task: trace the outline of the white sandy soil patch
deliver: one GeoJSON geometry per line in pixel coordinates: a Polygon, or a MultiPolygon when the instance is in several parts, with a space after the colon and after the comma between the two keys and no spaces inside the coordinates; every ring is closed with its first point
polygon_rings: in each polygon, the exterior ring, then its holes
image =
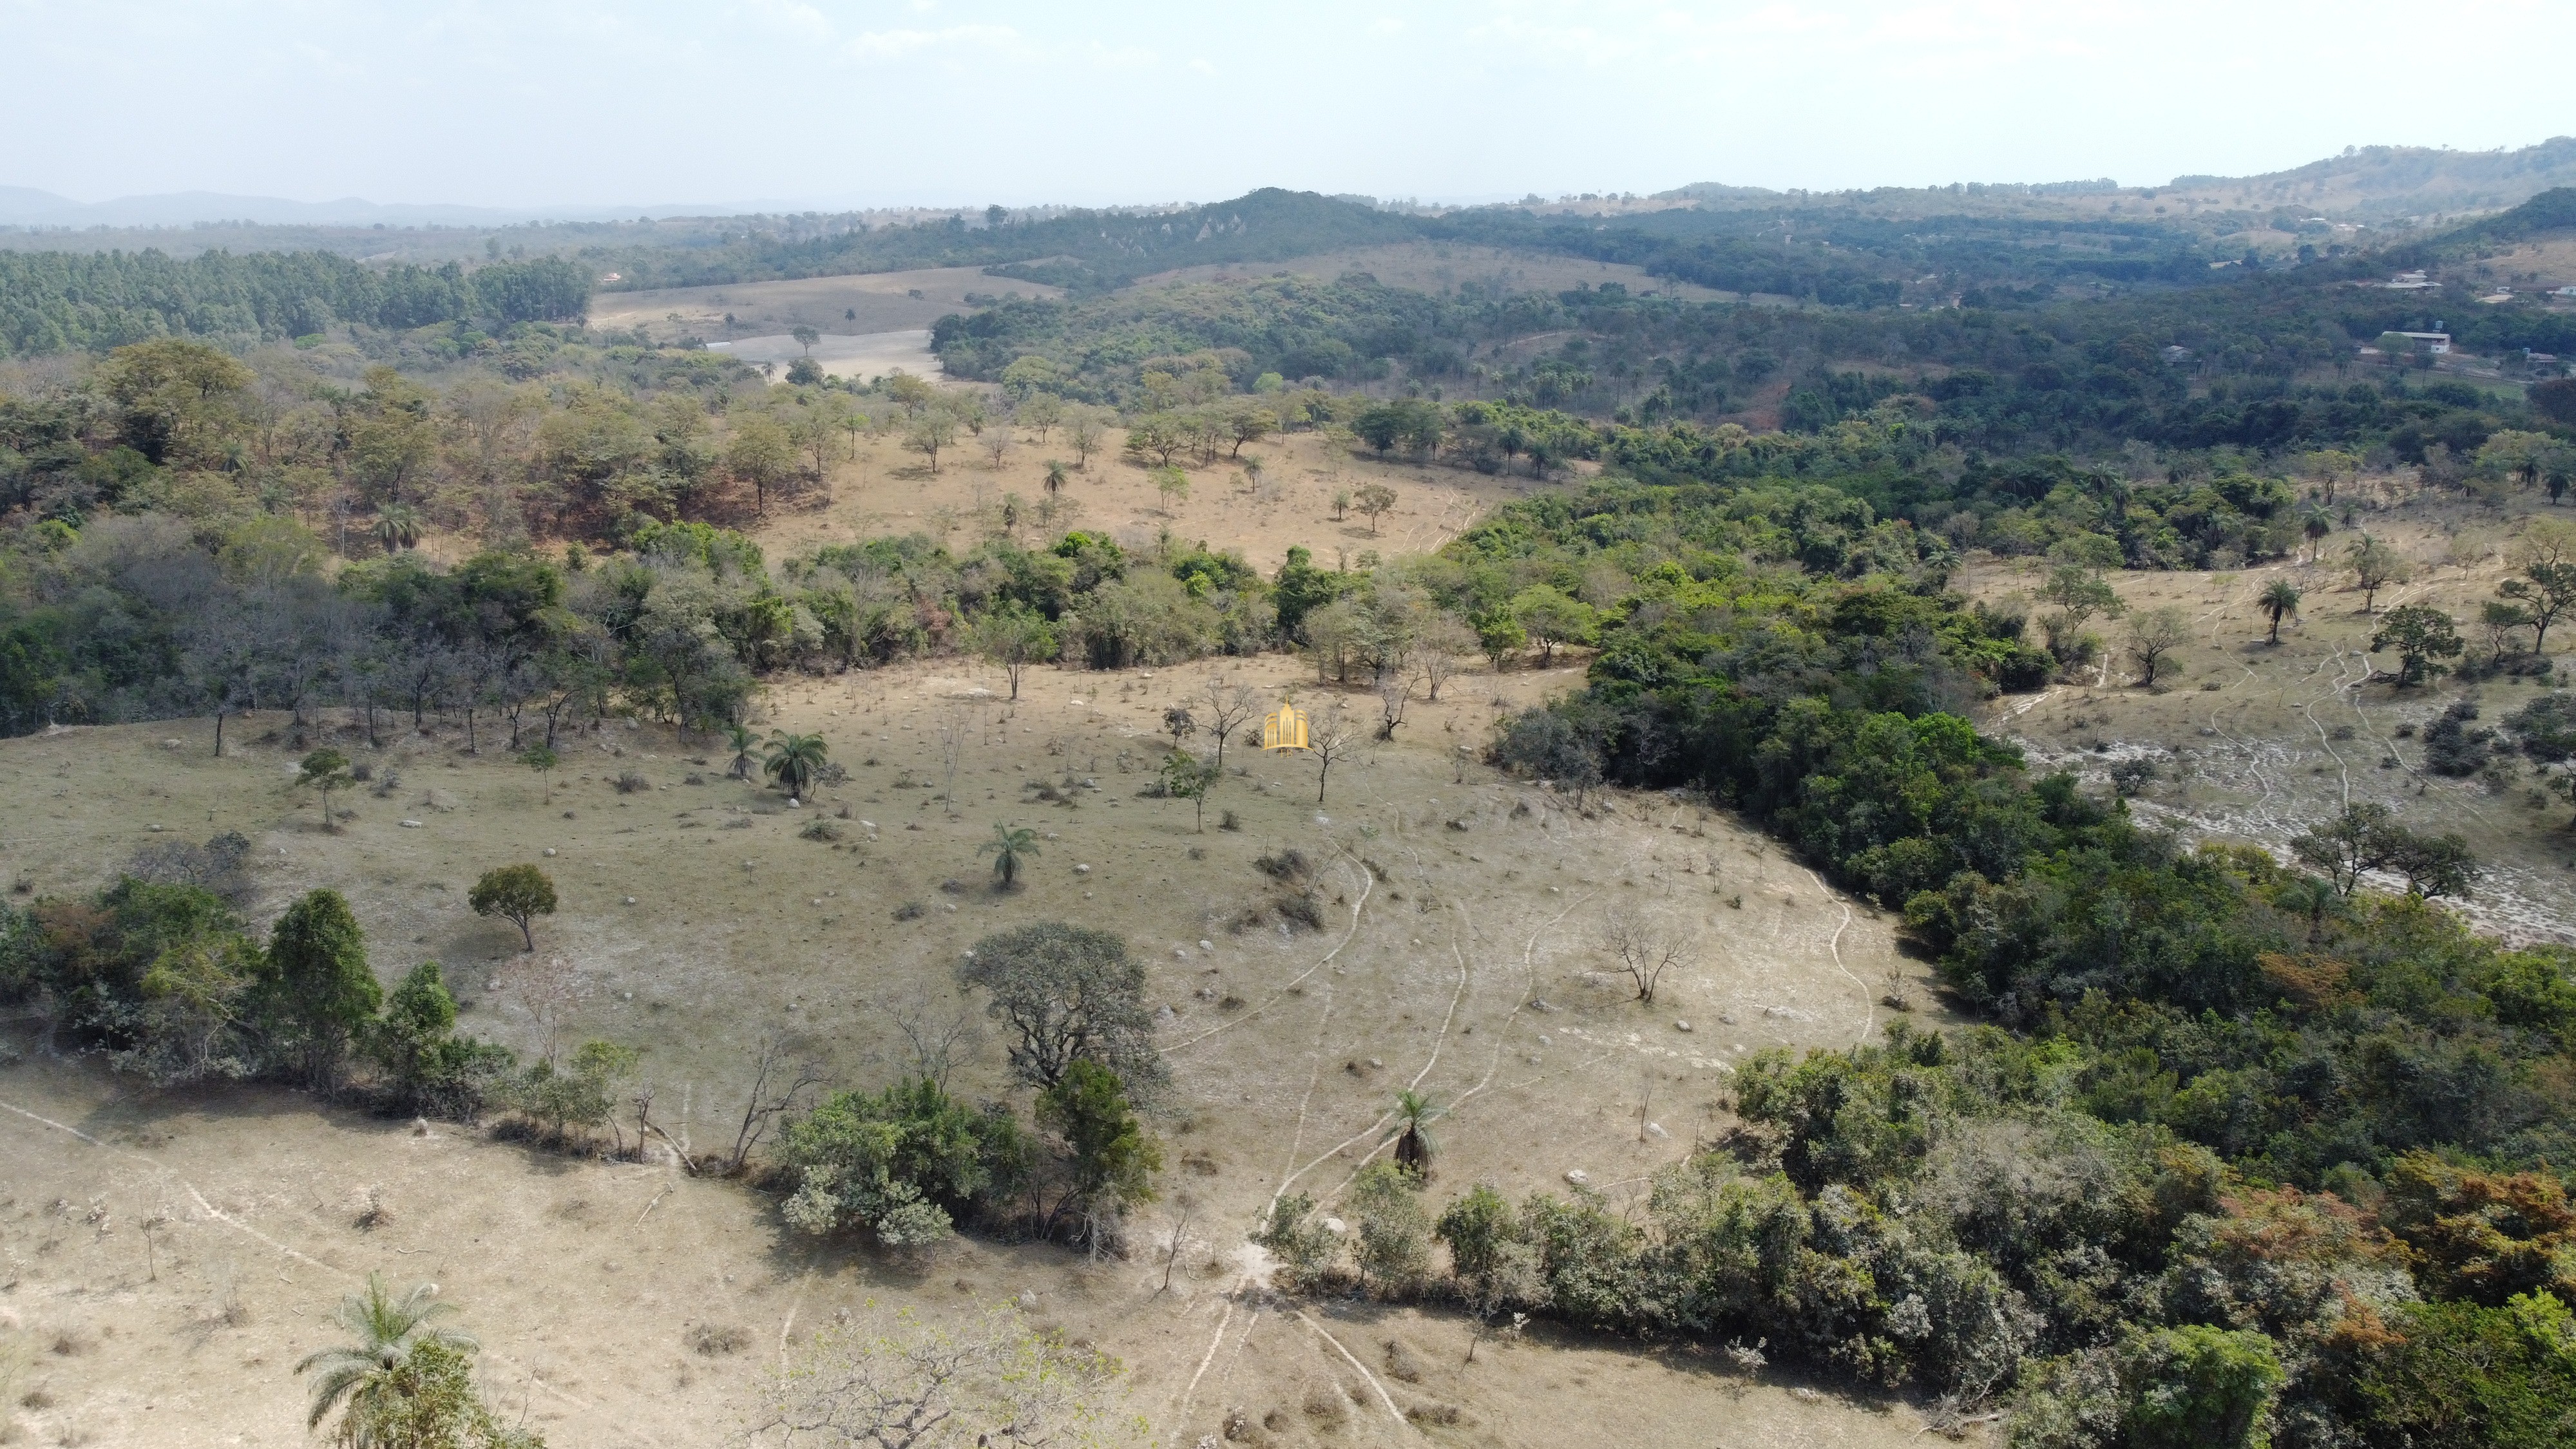
{"type": "Polygon", "coordinates": [[[721,351],[754,365],[769,364],[783,377],[787,364],[808,356],[829,376],[870,381],[898,370],[934,381],[945,381],[940,361],[931,349],[929,328],[852,335],[826,333],[809,349],[791,335],[775,335],[708,344],[710,350],[721,351]]]}

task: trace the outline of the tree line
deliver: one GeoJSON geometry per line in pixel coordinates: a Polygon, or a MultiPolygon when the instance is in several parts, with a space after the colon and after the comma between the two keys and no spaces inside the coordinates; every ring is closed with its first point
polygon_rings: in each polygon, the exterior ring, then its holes
{"type": "MultiPolygon", "coordinates": [[[[1704,492],[1609,488],[1584,501],[1517,506],[1450,549],[1459,561],[1516,550],[1621,568],[1639,587],[1603,620],[1587,690],[1505,722],[1493,751],[1499,763],[1580,793],[1597,783],[1699,791],[1757,817],[1816,869],[1896,910],[1950,990],[1996,1025],[1946,1037],[1896,1027],[1882,1046],[1761,1057],[1739,1079],[1737,1135],[1659,1177],[1642,1220],[1583,1192],[1511,1203],[1478,1188],[1435,1215],[1415,1194],[1378,1194],[1348,1259],[1284,1200],[1267,1231],[1300,1271],[1646,1333],[1678,1331],[1938,1395],[1952,1420],[1997,1405],[2016,1444],[2551,1443],[2568,1433],[2576,1283],[2550,1264],[2576,1231],[2563,1174],[2576,1036],[2576,952],[2482,940],[2427,901],[2473,888],[2477,868],[2456,843],[2367,810],[2312,831],[2287,867],[2257,849],[2182,846],[2061,774],[2036,776],[1957,713],[2008,669],[2020,626],[1923,587],[1747,571],[1725,517],[1704,492]]],[[[2562,711],[2535,708],[2524,732],[2545,759],[2562,711]]]]}
{"type": "Polygon", "coordinates": [[[375,328],[409,329],[462,320],[492,323],[579,320],[587,311],[592,279],[583,265],[561,257],[489,262],[469,269],[452,262],[431,269],[404,263],[378,269],[332,252],[206,253],[183,259],[150,249],[142,252],[0,252],[0,356],[106,349],[165,336],[216,337],[271,341],[325,332],[337,324],[356,323],[375,328]]]}

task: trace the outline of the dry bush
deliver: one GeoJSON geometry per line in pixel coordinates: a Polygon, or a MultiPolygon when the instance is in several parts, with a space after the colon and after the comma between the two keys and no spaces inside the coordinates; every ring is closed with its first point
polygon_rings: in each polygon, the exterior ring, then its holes
{"type": "Polygon", "coordinates": [[[1309,1386],[1303,1397],[1301,1406],[1305,1414],[1321,1428],[1337,1429],[1346,1424],[1350,1416],[1349,1401],[1336,1382],[1327,1380],[1309,1386]]]}
{"type": "Polygon", "coordinates": [[[1390,1339],[1383,1345],[1386,1370],[1389,1376],[1408,1384],[1418,1384],[1424,1376],[1427,1367],[1421,1357],[1399,1340],[1390,1339]]]}
{"type": "Polygon", "coordinates": [[[1284,885],[1302,885],[1313,877],[1314,866],[1303,853],[1293,847],[1276,853],[1257,856],[1253,862],[1254,869],[1284,885]]]}
{"type": "Polygon", "coordinates": [[[614,787],[618,794],[631,794],[647,792],[653,788],[647,777],[637,770],[631,768],[623,771],[615,778],[614,787]]]}
{"type": "Polygon", "coordinates": [[[684,1341],[693,1350],[703,1356],[718,1357],[740,1352],[749,1346],[751,1336],[742,1326],[695,1323],[684,1331],[684,1341]]]}

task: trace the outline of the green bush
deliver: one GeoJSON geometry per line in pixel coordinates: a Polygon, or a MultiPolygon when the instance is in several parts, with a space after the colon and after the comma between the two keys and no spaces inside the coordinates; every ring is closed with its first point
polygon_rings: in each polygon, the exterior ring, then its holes
{"type": "Polygon", "coordinates": [[[789,1222],[805,1232],[828,1234],[865,1230],[889,1248],[925,1245],[951,1236],[959,1220],[997,1219],[1030,1182],[1035,1146],[1007,1109],[995,1103],[979,1110],[958,1102],[925,1077],[878,1094],[839,1092],[784,1130],[778,1155],[799,1184],[783,1210],[789,1222]]]}

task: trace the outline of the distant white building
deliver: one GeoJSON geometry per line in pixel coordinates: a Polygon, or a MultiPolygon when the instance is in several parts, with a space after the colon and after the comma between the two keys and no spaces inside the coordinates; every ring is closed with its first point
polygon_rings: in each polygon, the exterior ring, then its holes
{"type": "Polygon", "coordinates": [[[2576,298],[2576,285],[2557,287],[2549,295],[2565,298],[2576,298]]]}
{"type": "Polygon", "coordinates": [[[2383,288],[2393,290],[2421,290],[2430,289],[2436,286],[2422,270],[2398,273],[2389,281],[2382,284],[2383,288]]]}
{"type": "Polygon", "coordinates": [[[2452,342],[2451,335],[2446,332],[2427,332],[2401,331],[2382,335],[2403,338],[2423,345],[2427,351],[2435,355],[2444,355],[2450,353],[2452,342]]]}

